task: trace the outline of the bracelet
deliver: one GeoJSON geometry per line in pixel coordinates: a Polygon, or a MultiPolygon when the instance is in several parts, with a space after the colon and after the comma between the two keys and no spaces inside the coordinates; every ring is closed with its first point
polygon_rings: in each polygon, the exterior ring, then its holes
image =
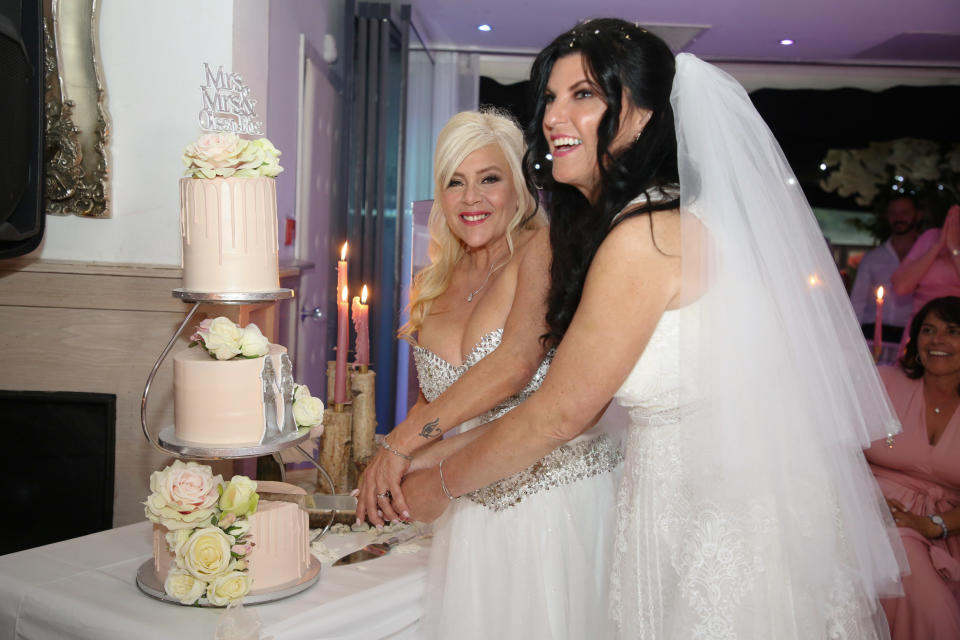
{"type": "Polygon", "coordinates": [[[442,466],[445,459],[440,461],[439,466],[439,470],[441,488],[450,501],[458,499],[458,497],[455,497],[448,489],[445,483],[442,466]]]}
{"type": "Polygon", "coordinates": [[[933,514],[928,516],[930,520],[942,528],[942,533],[938,539],[946,539],[949,534],[949,530],[947,526],[942,517],[938,514],[933,514]]]}
{"type": "Polygon", "coordinates": [[[392,447],[384,439],[380,441],[380,446],[384,449],[397,456],[403,459],[408,461],[412,461],[413,457],[412,455],[405,454],[396,449],[392,447]]]}

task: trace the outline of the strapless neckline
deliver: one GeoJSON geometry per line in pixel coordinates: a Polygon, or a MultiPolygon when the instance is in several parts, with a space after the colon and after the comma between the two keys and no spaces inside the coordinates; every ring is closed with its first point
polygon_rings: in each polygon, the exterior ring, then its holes
{"type": "Polygon", "coordinates": [[[462,357],[463,361],[460,365],[455,365],[431,350],[418,344],[413,346],[413,350],[418,350],[455,370],[463,368],[468,368],[487,355],[485,348],[491,341],[495,341],[498,346],[502,336],[503,329],[499,328],[490,331],[482,335],[467,353],[462,357]]]}

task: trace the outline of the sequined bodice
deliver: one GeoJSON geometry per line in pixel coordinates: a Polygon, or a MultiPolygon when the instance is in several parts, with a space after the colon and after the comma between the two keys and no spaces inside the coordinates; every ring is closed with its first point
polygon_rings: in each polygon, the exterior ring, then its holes
{"type": "MultiPolygon", "coordinates": [[[[428,402],[432,402],[474,365],[499,347],[502,340],[503,330],[497,329],[484,334],[466,356],[461,365],[454,365],[427,349],[418,345],[413,347],[413,353],[421,390],[428,402]]],[[[506,399],[471,425],[480,424],[496,419],[517,406],[538,389],[548,369],[553,355],[552,350],[544,359],[527,385],[517,394],[506,399]]]]}
{"type": "MultiPolygon", "coordinates": [[[[502,510],[519,504],[525,497],[602,473],[612,471],[622,460],[622,452],[618,444],[606,435],[581,439],[560,447],[524,471],[469,494],[470,499],[494,510],[502,510]]],[[[427,349],[419,346],[412,348],[421,389],[428,402],[432,402],[473,366],[500,346],[503,330],[498,329],[485,334],[464,358],[463,365],[454,365],[427,349]]],[[[481,416],[460,426],[464,430],[497,419],[520,404],[538,389],[546,374],[553,356],[552,350],[544,359],[527,385],[517,394],[508,398],[481,416]]]]}

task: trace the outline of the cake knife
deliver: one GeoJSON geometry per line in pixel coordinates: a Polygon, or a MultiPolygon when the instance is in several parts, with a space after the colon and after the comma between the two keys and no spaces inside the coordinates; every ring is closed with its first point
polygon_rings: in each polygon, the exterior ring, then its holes
{"type": "Polygon", "coordinates": [[[407,542],[419,536],[421,532],[415,528],[411,530],[403,531],[396,535],[382,542],[372,543],[365,546],[358,550],[341,557],[334,562],[333,566],[339,566],[355,564],[387,555],[393,549],[399,545],[407,542]]]}

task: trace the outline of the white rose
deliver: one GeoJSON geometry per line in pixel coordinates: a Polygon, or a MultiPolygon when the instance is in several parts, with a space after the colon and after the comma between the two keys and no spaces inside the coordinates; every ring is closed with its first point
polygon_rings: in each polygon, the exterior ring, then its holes
{"type": "Polygon", "coordinates": [[[310,397],[311,395],[309,389],[307,385],[295,384],[294,387],[294,400],[300,400],[301,398],[310,397]]]}
{"type": "Polygon", "coordinates": [[[210,603],[216,606],[223,606],[242,598],[251,590],[252,580],[248,574],[240,571],[232,571],[224,575],[218,577],[209,583],[207,587],[207,598],[210,603]]]}
{"type": "Polygon", "coordinates": [[[232,536],[234,540],[238,540],[249,532],[251,526],[249,520],[245,518],[238,519],[228,527],[230,531],[228,535],[232,536]]]}
{"type": "Polygon", "coordinates": [[[171,553],[176,554],[181,545],[189,538],[192,530],[184,528],[170,531],[166,534],[165,538],[168,548],[171,553]]]}
{"type": "Polygon", "coordinates": [[[152,522],[162,524],[171,530],[194,527],[212,517],[219,498],[219,488],[223,481],[220,475],[213,476],[211,467],[193,462],[185,463],[178,460],[163,470],[151,473],[150,486],[152,492],[145,502],[145,515],[152,522]]]}
{"type": "Polygon", "coordinates": [[[242,355],[249,358],[263,356],[267,354],[269,349],[269,343],[267,339],[261,332],[256,324],[249,324],[243,329],[242,336],[240,340],[240,347],[242,355]]]}
{"type": "Polygon", "coordinates": [[[181,604],[188,605],[194,604],[203,595],[207,585],[204,581],[196,579],[190,574],[178,569],[171,569],[167,576],[164,585],[165,592],[170,596],[178,600],[181,604]]]}
{"type": "Polygon", "coordinates": [[[211,323],[208,331],[204,337],[204,347],[219,360],[228,360],[241,353],[241,342],[244,331],[227,318],[222,316],[214,319],[211,323]]]}
{"type": "Polygon", "coordinates": [[[196,529],[186,542],[179,548],[176,557],[177,566],[188,572],[194,577],[201,580],[207,581],[224,574],[231,569],[232,558],[230,550],[234,540],[219,528],[214,526],[209,526],[196,529]]]}
{"type": "Polygon", "coordinates": [[[257,483],[246,476],[237,475],[232,477],[230,482],[224,489],[219,501],[219,507],[223,512],[232,513],[239,517],[255,513],[259,498],[256,492],[257,483]]]}
{"type": "Polygon", "coordinates": [[[298,426],[303,427],[313,427],[323,422],[324,406],[322,402],[319,398],[308,396],[294,400],[292,408],[294,418],[298,426]]]}

